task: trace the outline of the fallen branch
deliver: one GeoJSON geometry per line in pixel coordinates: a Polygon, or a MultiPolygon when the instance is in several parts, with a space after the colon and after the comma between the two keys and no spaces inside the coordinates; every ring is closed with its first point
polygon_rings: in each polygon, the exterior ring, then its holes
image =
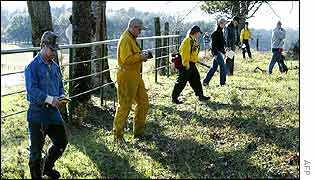
{"type": "Polygon", "coordinates": [[[266,73],[266,70],[261,69],[260,67],[256,67],[254,71],[254,72],[258,72],[256,71],[259,70],[263,73],[266,73]]]}

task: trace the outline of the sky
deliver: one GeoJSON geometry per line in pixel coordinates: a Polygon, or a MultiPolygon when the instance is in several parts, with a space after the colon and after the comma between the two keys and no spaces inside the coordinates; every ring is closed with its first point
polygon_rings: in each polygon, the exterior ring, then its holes
{"type": "MultiPolygon", "coordinates": [[[[107,8],[115,10],[123,8],[128,9],[133,6],[137,11],[152,12],[163,12],[170,15],[175,15],[177,14],[181,17],[185,17],[184,22],[194,21],[198,21],[203,20],[208,22],[210,21],[214,21],[214,18],[208,14],[200,10],[199,5],[201,4],[200,1],[107,1],[107,8]],[[188,12],[189,14],[186,18],[185,16],[188,12]]],[[[269,30],[274,28],[278,20],[281,20],[284,28],[290,28],[298,30],[299,28],[299,1],[272,1],[271,4],[274,11],[266,4],[261,7],[256,13],[254,17],[248,20],[250,27],[257,29],[265,29],[269,30]]],[[[13,11],[17,9],[21,10],[27,7],[26,5],[26,1],[1,1],[1,6],[9,9],[9,11],[13,11]]],[[[64,3],[68,7],[72,6],[72,1],[50,1],[51,7],[61,7],[64,3]]]]}

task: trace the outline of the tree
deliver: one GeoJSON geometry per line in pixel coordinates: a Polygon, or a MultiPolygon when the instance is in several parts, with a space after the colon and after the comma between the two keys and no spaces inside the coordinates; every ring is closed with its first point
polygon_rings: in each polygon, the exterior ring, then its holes
{"type": "Polygon", "coordinates": [[[31,38],[31,24],[29,16],[25,14],[21,14],[14,16],[11,20],[6,30],[6,35],[11,39],[17,40],[20,41],[26,41],[28,42],[31,38]]]}
{"type": "Polygon", "coordinates": [[[245,21],[250,18],[255,16],[254,15],[258,10],[264,2],[265,3],[269,1],[204,1],[204,2],[200,7],[202,10],[210,14],[221,14],[221,15],[231,19],[234,16],[238,16],[240,19],[240,29],[242,29],[245,25],[245,21]]]}
{"type": "MultiPolygon", "coordinates": [[[[90,17],[91,13],[91,1],[73,1],[72,4],[73,36],[73,44],[91,43],[91,32],[91,21],[90,17]]],[[[90,77],[77,80],[72,83],[73,89],[73,94],[75,95],[90,90],[90,77]]],[[[91,74],[91,65],[90,61],[85,63],[81,63],[74,66],[73,70],[74,78],[85,76],[91,74]]],[[[91,47],[86,47],[82,48],[78,48],[74,49],[74,61],[76,62],[85,61],[91,59],[91,47]]],[[[75,98],[75,102],[76,101],[80,103],[85,103],[89,101],[91,97],[90,93],[86,93],[75,98]]]]}
{"type": "MultiPolygon", "coordinates": [[[[96,35],[96,41],[102,41],[107,40],[107,33],[106,12],[106,1],[96,1],[92,2],[92,7],[94,14],[96,18],[96,32],[95,37],[96,35]]],[[[94,81],[94,85],[99,86],[101,85],[101,77],[102,75],[104,79],[104,83],[108,83],[112,82],[110,75],[110,71],[106,71],[105,73],[95,76],[94,81]]],[[[94,62],[95,67],[95,71],[98,72],[108,69],[109,69],[108,60],[109,59],[103,59],[105,60],[99,60],[94,62]],[[102,61],[104,62],[104,67],[102,67],[102,61]]],[[[108,56],[108,49],[106,44],[103,50],[105,52],[102,52],[102,50],[101,46],[97,46],[96,49],[96,58],[99,58],[104,56],[108,56]]]]}
{"type": "MultiPolygon", "coordinates": [[[[27,5],[29,14],[31,18],[32,32],[32,43],[34,47],[39,47],[40,45],[40,41],[42,34],[46,31],[53,31],[52,23],[52,19],[49,2],[47,1],[27,1],[27,5]]],[[[36,52],[34,52],[34,57],[36,54],[36,52]]]]}

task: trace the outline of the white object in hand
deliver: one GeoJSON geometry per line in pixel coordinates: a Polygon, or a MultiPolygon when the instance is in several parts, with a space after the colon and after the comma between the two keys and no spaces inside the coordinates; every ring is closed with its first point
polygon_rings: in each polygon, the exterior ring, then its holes
{"type": "Polygon", "coordinates": [[[235,56],[235,53],[231,50],[230,50],[226,52],[226,56],[231,59],[235,56]]]}

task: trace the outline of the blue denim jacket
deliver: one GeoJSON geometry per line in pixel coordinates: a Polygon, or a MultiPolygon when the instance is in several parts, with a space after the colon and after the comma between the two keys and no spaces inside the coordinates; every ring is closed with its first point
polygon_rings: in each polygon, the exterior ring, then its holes
{"type": "Polygon", "coordinates": [[[55,96],[60,97],[58,96],[64,95],[64,89],[61,76],[58,65],[55,62],[51,63],[50,67],[45,63],[43,58],[39,52],[30,63],[26,66],[25,71],[25,81],[26,85],[27,99],[29,102],[29,108],[27,114],[27,120],[30,122],[35,122],[47,124],[62,124],[63,122],[61,115],[58,109],[54,107],[50,107],[48,108],[44,106],[47,95],[51,96],[55,96]]]}

